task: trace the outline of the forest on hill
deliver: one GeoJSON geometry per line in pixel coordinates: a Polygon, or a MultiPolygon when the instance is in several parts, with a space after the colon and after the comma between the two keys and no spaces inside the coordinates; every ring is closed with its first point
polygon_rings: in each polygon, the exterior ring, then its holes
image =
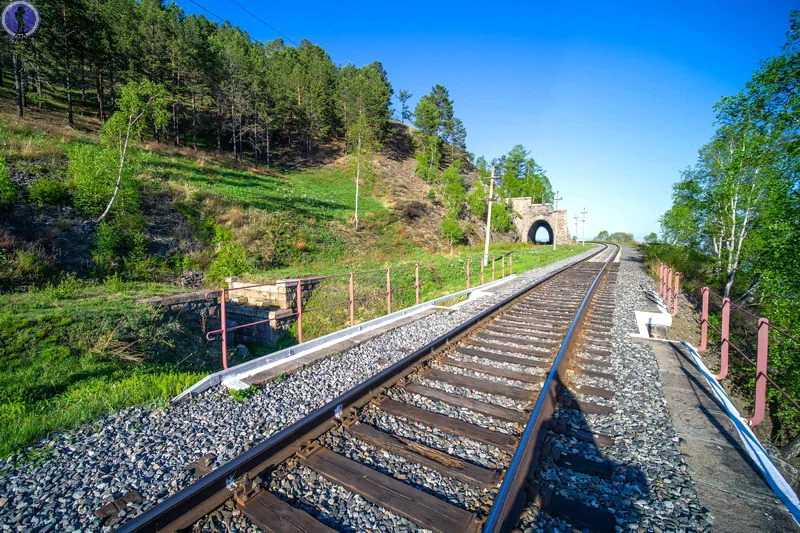
{"type": "MultiPolygon", "coordinates": [[[[764,317],[796,338],[800,337],[800,264],[797,260],[800,228],[800,10],[791,13],[791,27],[781,54],[763,61],[741,92],[721,99],[715,106],[717,131],[700,150],[697,163],[682,172],[680,181],[673,186],[673,205],[661,218],[662,242],[650,246],[651,254],[684,274],[693,290],[707,284],[714,291],[764,317]]],[[[800,343],[772,334],[769,375],[796,400],[800,398],[800,343]]],[[[800,432],[800,412],[773,387],[769,387],[775,442],[786,443],[800,432]]],[[[732,356],[734,387],[752,388],[752,368],[737,356],[732,356]]],[[[747,346],[747,338],[753,338],[752,323],[745,328],[746,317],[739,317],[735,332],[747,346]]],[[[800,453],[800,438],[796,436],[786,455],[793,458],[800,453]]]]}

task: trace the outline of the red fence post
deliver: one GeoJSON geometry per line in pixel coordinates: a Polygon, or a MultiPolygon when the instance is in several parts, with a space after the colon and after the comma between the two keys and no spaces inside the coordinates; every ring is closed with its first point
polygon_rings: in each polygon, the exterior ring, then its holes
{"type": "Polygon", "coordinates": [[[227,334],[226,311],[226,301],[225,288],[221,289],[220,306],[221,335],[222,359],[223,369],[228,369],[227,350],[227,334]]]}
{"type": "Polygon", "coordinates": [[[673,302],[672,316],[677,316],[679,309],[679,294],[680,280],[681,276],[680,272],[675,272],[675,278],[673,290],[673,299],[672,304],[673,302]]]}
{"type": "Polygon", "coordinates": [[[386,279],[387,301],[387,314],[391,314],[391,269],[387,267],[386,272],[386,279]]]}
{"type": "Polygon", "coordinates": [[[350,272],[349,277],[349,302],[350,324],[351,327],[355,325],[355,309],[354,286],[354,272],[350,272]]]}
{"type": "Polygon", "coordinates": [[[673,272],[671,268],[668,268],[666,272],[666,281],[664,301],[665,307],[669,309],[671,301],[672,290],[673,272]]]}
{"type": "Polygon", "coordinates": [[[513,253],[512,251],[509,255],[509,275],[513,275],[513,253]]]}
{"type": "Polygon", "coordinates": [[[768,360],[769,321],[765,318],[759,318],[758,322],[757,347],[757,355],[755,389],[755,409],[753,417],[747,420],[750,426],[754,426],[762,422],[765,415],[768,360]]]}
{"type": "Polygon", "coordinates": [[[419,269],[419,264],[415,264],[415,301],[418,306],[420,303],[420,292],[419,269]]]}
{"type": "Polygon", "coordinates": [[[728,370],[729,346],[730,313],[730,306],[731,302],[729,298],[723,298],[722,303],[721,345],[721,349],[720,372],[714,377],[718,380],[722,380],[727,376],[728,370]]]}
{"type": "Polygon", "coordinates": [[[701,329],[701,342],[698,351],[704,351],[707,347],[708,328],[709,306],[709,287],[705,287],[701,290],[702,300],[701,329]]]}
{"type": "Polygon", "coordinates": [[[470,259],[466,259],[466,289],[470,289],[470,259]]]}
{"type": "Polygon", "coordinates": [[[302,336],[302,281],[298,278],[296,288],[296,300],[297,312],[298,320],[297,318],[298,330],[298,343],[303,343],[302,336]]]}

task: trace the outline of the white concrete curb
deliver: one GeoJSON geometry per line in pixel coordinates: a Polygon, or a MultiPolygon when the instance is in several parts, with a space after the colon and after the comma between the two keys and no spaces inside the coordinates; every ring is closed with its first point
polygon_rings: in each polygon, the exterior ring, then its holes
{"type": "Polygon", "coordinates": [[[500,279],[454,293],[426,302],[350,327],[329,334],[258,358],[207,376],[172,399],[172,403],[176,403],[202,392],[224,381],[229,388],[237,389],[248,388],[241,380],[269,368],[324,348],[340,341],[379,327],[408,316],[422,312],[436,306],[442,302],[463,296],[469,296],[469,300],[491,295],[487,290],[516,279],[519,275],[513,274],[500,279]]]}

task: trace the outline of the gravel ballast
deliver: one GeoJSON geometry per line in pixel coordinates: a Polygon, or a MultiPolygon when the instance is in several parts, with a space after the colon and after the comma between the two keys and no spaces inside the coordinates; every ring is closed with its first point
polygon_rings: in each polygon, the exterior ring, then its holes
{"type": "MultiPolygon", "coordinates": [[[[256,394],[240,402],[235,401],[223,387],[213,387],[188,402],[165,408],[134,407],[84,425],[74,430],[54,434],[32,446],[19,455],[0,462],[0,531],[94,531],[106,529],[94,513],[100,506],[132,490],[141,494],[144,503],[133,504],[121,512],[123,522],[186,487],[194,478],[183,467],[209,453],[215,456],[212,468],[221,465],[407,355],[409,351],[422,346],[528,284],[593,252],[589,251],[545,267],[532,270],[493,290],[494,294],[465,303],[456,312],[434,314],[400,327],[349,350],[317,362],[279,382],[271,382],[259,387],[256,394]]],[[[379,518],[409,530],[415,529],[394,517],[379,518]]],[[[487,464],[493,464],[485,447],[480,452],[487,455],[487,464]]]]}
{"type": "MultiPolygon", "coordinates": [[[[555,466],[547,457],[535,475],[540,483],[554,485],[557,493],[597,508],[610,510],[615,514],[617,531],[705,531],[711,529],[708,513],[698,499],[691,476],[692,472],[682,459],[679,443],[663,393],[657,360],[651,347],[632,341],[630,334],[636,332],[634,310],[645,308],[645,299],[640,284],[652,289],[653,283],[645,273],[638,253],[630,247],[623,247],[615,291],[615,308],[613,316],[613,353],[607,360],[613,366],[602,371],[616,375],[616,383],[603,385],[617,392],[612,400],[605,400],[595,397],[585,397],[590,402],[614,406],[615,412],[609,415],[583,414],[575,410],[558,410],[555,418],[565,420],[574,427],[617,436],[614,446],[602,449],[559,435],[548,434],[548,442],[563,452],[576,453],[592,459],[601,457],[612,464],[612,476],[608,480],[555,466]]],[[[523,513],[519,528],[526,533],[537,531],[573,531],[572,525],[529,505],[523,513]]]]}

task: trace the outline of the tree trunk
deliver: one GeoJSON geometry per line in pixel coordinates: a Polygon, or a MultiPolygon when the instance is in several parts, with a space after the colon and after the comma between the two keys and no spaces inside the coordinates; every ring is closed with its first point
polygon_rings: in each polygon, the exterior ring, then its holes
{"type": "Polygon", "coordinates": [[[36,85],[38,101],[37,104],[38,109],[42,109],[43,103],[42,85],[41,74],[41,67],[37,65],[36,74],[36,85]]]}
{"type": "Polygon", "coordinates": [[[96,76],[96,88],[98,107],[98,117],[102,123],[104,120],[104,91],[103,76],[102,69],[98,69],[96,76]]]}
{"type": "Polygon", "coordinates": [[[218,104],[218,109],[216,115],[216,149],[218,153],[221,149],[221,141],[222,119],[223,111],[221,101],[218,104]]]}
{"type": "Polygon", "coordinates": [[[70,26],[66,8],[62,8],[62,18],[64,34],[64,63],[65,89],[67,98],[68,118],[68,123],[73,126],[74,123],[72,92],[71,65],[71,50],[69,40],[69,36],[70,26]]]}
{"type": "Polygon", "coordinates": [[[21,119],[24,115],[23,98],[22,91],[21,68],[21,60],[18,56],[15,43],[15,48],[13,54],[13,64],[15,84],[17,114],[21,119]]]}
{"type": "Polygon", "coordinates": [[[253,141],[252,143],[254,155],[254,163],[257,167],[259,161],[258,160],[258,114],[256,110],[255,117],[253,123],[253,135],[252,137],[253,141]]]}
{"type": "Polygon", "coordinates": [[[27,94],[28,90],[28,77],[29,75],[27,65],[23,62],[21,65],[21,78],[23,85],[22,89],[23,107],[27,108],[28,106],[27,94]]]}
{"type": "Polygon", "coordinates": [[[192,126],[191,124],[192,144],[193,148],[196,152],[197,148],[197,144],[196,127],[197,123],[196,104],[196,95],[193,88],[191,92],[192,112],[192,126]]]}
{"type": "Polygon", "coordinates": [[[233,102],[232,103],[230,111],[230,116],[232,131],[232,144],[234,159],[237,160],[238,158],[236,138],[236,129],[234,109],[233,102]]]}
{"type": "Polygon", "coordinates": [[[82,103],[85,107],[86,103],[86,93],[85,64],[85,60],[82,56],[81,61],[81,83],[82,103]]]}
{"type": "Polygon", "coordinates": [[[110,86],[110,92],[109,97],[110,99],[109,104],[112,110],[114,109],[115,105],[115,91],[114,76],[114,72],[112,69],[109,74],[110,86]]]}
{"type": "Polygon", "coordinates": [[[175,99],[173,94],[172,114],[173,116],[174,140],[176,146],[180,145],[179,129],[178,118],[178,112],[176,99],[175,99]]]}
{"type": "Polygon", "coordinates": [[[355,231],[359,231],[358,207],[360,180],[361,161],[362,153],[361,155],[362,137],[360,133],[359,134],[357,152],[357,163],[356,182],[355,205],[355,210],[354,227],[355,231]]]}

